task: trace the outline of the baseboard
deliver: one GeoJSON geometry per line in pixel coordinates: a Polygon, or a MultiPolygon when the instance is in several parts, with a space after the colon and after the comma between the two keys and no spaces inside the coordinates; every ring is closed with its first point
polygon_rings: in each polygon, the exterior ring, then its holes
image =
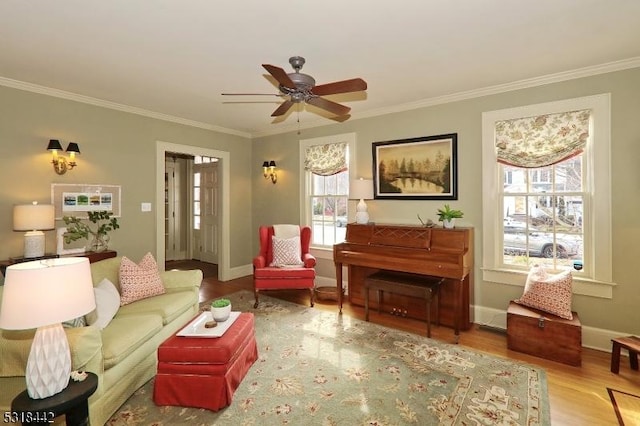
{"type": "MultiPolygon", "coordinates": [[[[594,349],[611,353],[611,339],[630,334],[624,332],[602,329],[582,325],[582,346],[588,348],[594,349]]],[[[473,322],[480,325],[495,329],[503,329],[506,333],[506,319],[507,315],[506,310],[501,310],[479,306],[472,306],[473,322]]]]}
{"type": "Polygon", "coordinates": [[[251,264],[247,264],[249,265],[245,265],[238,267],[230,268],[229,275],[229,279],[235,279],[243,277],[250,275],[253,275],[253,265],[251,264]]]}
{"type": "MultiPolygon", "coordinates": [[[[501,331],[506,333],[506,323],[507,311],[503,310],[486,307],[471,305],[471,322],[477,324],[493,331],[501,331]]],[[[594,349],[611,353],[611,339],[630,334],[624,332],[602,329],[582,325],[582,346],[588,348],[594,349]]],[[[231,269],[232,279],[248,275],[252,275],[253,271],[251,264],[231,269]]],[[[336,285],[336,278],[317,276],[315,281],[317,286],[332,286],[336,285]]],[[[343,282],[343,286],[346,290],[348,295],[348,283],[343,282]]]]}

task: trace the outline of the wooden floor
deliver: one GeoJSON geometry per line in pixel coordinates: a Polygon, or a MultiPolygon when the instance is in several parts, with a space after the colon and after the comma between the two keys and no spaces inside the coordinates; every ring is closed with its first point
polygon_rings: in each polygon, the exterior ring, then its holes
{"type": "MultiPolygon", "coordinates": [[[[627,358],[623,356],[619,376],[610,372],[610,353],[583,348],[582,367],[574,367],[508,350],[506,342],[506,334],[481,328],[475,324],[471,330],[461,333],[460,344],[475,350],[532,364],[541,367],[547,372],[552,424],[573,426],[582,425],[619,425],[607,391],[608,387],[640,396],[640,372],[631,370],[627,358]]],[[[213,274],[205,278],[200,289],[200,300],[205,301],[243,289],[252,291],[252,276],[245,277],[225,282],[219,282],[213,274]]],[[[425,322],[382,314],[372,311],[369,321],[426,336],[425,322]]],[[[270,291],[268,295],[292,302],[309,305],[309,296],[307,291],[270,291]]],[[[432,338],[453,344],[453,329],[433,326],[432,331],[432,338]]],[[[364,309],[345,302],[342,314],[364,320],[364,309]]],[[[337,303],[333,301],[317,301],[314,308],[338,313],[337,303]]]]}

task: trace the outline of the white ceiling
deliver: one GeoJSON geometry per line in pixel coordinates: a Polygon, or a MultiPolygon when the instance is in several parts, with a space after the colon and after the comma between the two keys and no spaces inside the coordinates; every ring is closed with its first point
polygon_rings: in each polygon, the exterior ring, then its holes
{"type": "MultiPolygon", "coordinates": [[[[368,82],[368,92],[329,97],[352,108],[352,119],[406,109],[464,94],[483,93],[496,86],[515,87],[514,83],[560,73],[567,76],[574,70],[623,69],[640,65],[640,0],[420,0],[373,1],[369,0],[188,0],[3,0],[0,4],[0,84],[34,90],[158,116],[165,115],[195,122],[201,126],[254,137],[298,128],[296,111],[277,121],[270,116],[280,101],[277,97],[222,97],[223,92],[278,93],[261,64],[272,64],[292,72],[287,58],[298,54],[308,60],[302,71],[313,76],[318,84],[359,77],[368,82]],[[224,103],[231,101],[262,101],[258,103],[224,103]]],[[[309,109],[299,112],[300,126],[335,123],[309,109]]]]}

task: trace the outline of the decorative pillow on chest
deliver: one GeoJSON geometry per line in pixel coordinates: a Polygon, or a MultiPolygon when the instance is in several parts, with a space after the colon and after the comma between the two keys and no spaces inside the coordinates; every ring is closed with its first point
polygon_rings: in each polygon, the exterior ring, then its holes
{"type": "Polygon", "coordinates": [[[514,301],[519,304],[544,311],[562,318],[572,320],[572,277],[570,269],[566,271],[553,275],[548,275],[542,266],[534,265],[529,272],[522,297],[514,301]]]}
{"type": "Polygon", "coordinates": [[[303,265],[301,258],[301,250],[300,237],[284,238],[280,238],[273,236],[272,239],[272,248],[273,260],[270,265],[273,267],[286,267],[299,266],[303,265]]]}
{"type": "Polygon", "coordinates": [[[125,256],[122,257],[119,273],[119,279],[121,290],[120,301],[120,305],[123,306],[138,300],[165,293],[164,287],[160,277],[156,261],[151,253],[147,253],[142,259],[139,264],[136,264],[125,256]]]}

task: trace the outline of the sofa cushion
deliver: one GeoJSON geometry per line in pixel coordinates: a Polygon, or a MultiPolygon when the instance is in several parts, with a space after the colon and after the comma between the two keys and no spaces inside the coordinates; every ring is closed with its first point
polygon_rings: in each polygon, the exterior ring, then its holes
{"type": "Polygon", "coordinates": [[[165,293],[165,290],[160,277],[156,261],[151,253],[147,253],[138,264],[123,256],[120,266],[119,273],[121,305],[123,306],[138,300],[165,293]]]}
{"type": "Polygon", "coordinates": [[[105,370],[110,368],[119,363],[143,344],[154,337],[163,328],[162,319],[159,314],[142,314],[140,315],[116,316],[106,328],[102,331],[104,366],[105,370]]]}
{"type": "Polygon", "coordinates": [[[122,257],[114,257],[91,263],[91,267],[92,279],[94,286],[101,282],[105,278],[113,283],[119,293],[121,292],[119,281],[119,268],[121,263],[122,257]]]}
{"type": "Polygon", "coordinates": [[[130,304],[121,307],[117,313],[117,317],[123,317],[131,315],[136,315],[150,313],[156,314],[161,316],[163,325],[167,324],[189,309],[193,308],[194,300],[194,296],[193,292],[189,290],[178,291],[140,300],[130,304]]]}

